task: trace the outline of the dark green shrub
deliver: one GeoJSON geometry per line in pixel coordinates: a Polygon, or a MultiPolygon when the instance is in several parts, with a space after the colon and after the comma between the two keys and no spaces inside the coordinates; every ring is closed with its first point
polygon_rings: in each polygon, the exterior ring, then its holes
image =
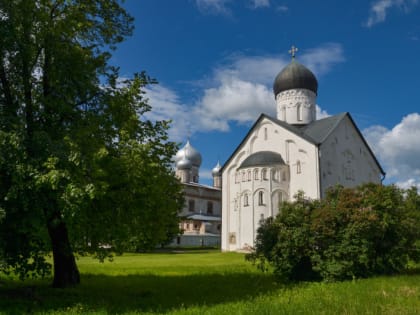
{"type": "Polygon", "coordinates": [[[274,269],[274,273],[280,278],[287,281],[311,279],[315,279],[319,277],[317,273],[313,270],[311,262],[311,250],[313,242],[310,231],[310,215],[316,202],[310,202],[304,199],[303,192],[296,196],[296,202],[292,203],[287,202],[283,203],[280,214],[275,218],[269,218],[262,222],[258,230],[256,241],[255,251],[247,256],[247,259],[252,261],[258,265],[260,269],[267,270],[270,264],[274,269]]]}
{"type": "Polygon", "coordinates": [[[269,264],[277,276],[284,280],[311,280],[319,278],[326,280],[340,280],[401,272],[406,268],[409,260],[419,261],[419,214],[420,198],[415,189],[405,191],[393,186],[368,184],[351,189],[338,186],[330,189],[322,201],[306,201],[302,193],[296,196],[296,201],[282,204],[278,217],[264,221],[258,230],[255,251],[247,257],[266,270],[269,264]]]}

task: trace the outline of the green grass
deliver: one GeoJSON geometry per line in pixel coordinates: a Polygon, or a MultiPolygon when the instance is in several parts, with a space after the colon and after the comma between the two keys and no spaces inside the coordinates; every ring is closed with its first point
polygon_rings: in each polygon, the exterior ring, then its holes
{"type": "Polygon", "coordinates": [[[244,255],[236,253],[222,253],[215,251],[190,251],[183,253],[130,254],[115,258],[114,262],[101,263],[89,257],[80,258],[78,263],[82,276],[81,286],[63,290],[50,288],[51,279],[24,281],[0,279],[0,314],[154,314],[158,313],[171,314],[420,314],[420,273],[415,273],[390,277],[381,277],[337,283],[306,283],[287,285],[277,283],[271,275],[261,273],[250,264],[244,261],[244,255]]]}

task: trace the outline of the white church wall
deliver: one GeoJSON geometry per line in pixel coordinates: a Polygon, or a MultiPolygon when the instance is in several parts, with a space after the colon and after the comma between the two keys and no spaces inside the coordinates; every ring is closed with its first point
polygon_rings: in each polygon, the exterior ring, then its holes
{"type": "Polygon", "coordinates": [[[321,153],[320,165],[322,197],[329,187],[340,184],[346,187],[354,187],[363,183],[371,182],[376,183],[381,183],[381,171],[357,130],[351,121],[349,117],[345,117],[324,142],[320,147],[321,153]]]}

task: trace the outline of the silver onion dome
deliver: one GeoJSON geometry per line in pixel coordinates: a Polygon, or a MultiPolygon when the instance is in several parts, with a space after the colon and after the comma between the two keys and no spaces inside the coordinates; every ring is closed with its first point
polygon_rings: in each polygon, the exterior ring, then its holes
{"type": "Polygon", "coordinates": [[[176,163],[176,166],[178,170],[188,170],[192,168],[192,164],[191,161],[184,156],[183,158],[176,163]]]}
{"type": "Polygon", "coordinates": [[[188,140],[184,147],[180,149],[177,153],[175,157],[175,162],[177,167],[178,167],[178,163],[184,158],[188,160],[192,163],[192,165],[196,167],[200,167],[202,162],[202,158],[200,153],[190,144],[189,140],[188,140]]]}
{"type": "Polygon", "coordinates": [[[215,176],[219,176],[220,174],[221,166],[219,162],[220,161],[218,161],[216,166],[212,169],[212,175],[215,176]]]}

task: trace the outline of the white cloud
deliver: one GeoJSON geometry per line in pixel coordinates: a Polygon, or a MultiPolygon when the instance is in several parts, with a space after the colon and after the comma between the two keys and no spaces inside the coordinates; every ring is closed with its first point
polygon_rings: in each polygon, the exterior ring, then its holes
{"type": "Polygon", "coordinates": [[[229,131],[229,122],[233,121],[239,123],[248,123],[254,121],[262,112],[274,114],[275,106],[274,97],[272,93],[266,86],[259,83],[244,80],[239,77],[231,77],[227,76],[222,78],[217,87],[206,89],[202,98],[197,105],[195,113],[200,119],[200,124],[201,130],[212,130],[229,131]]]}
{"type": "Polygon", "coordinates": [[[195,0],[195,2],[199,10],[204,13],[214,14],[229,15],[230,11],[228,7],[227,8],[227,3],[231,1],[232,0],[195,0]]]}
{"type": "Polygon", "coordinates": [[[390,130],[382,126],[373,126],[366,129],[363,132],[370,145],[383,165],[383,167],[387,173],[387,181],[394,182],[401,187],[406,188],[415,185],[420,188],[420,148],[419,144],[420,134],[420,113],[413,113],[404,117],[400,123],[399,123],[390,130]]]}
{"type": "Polygon", "coordinates": [[[331,116],[326,110],[321,109],[319,105],[316,105],[316,118],[319,119],[325,118],[331,116]]]}
{"type": "Polygon", "coordinates": [[[170,89],[161,85],[153,85],[146,88],[146,96],[149,100],[148,104],[152,106],[152,110],[144,115],[149,119],[153,121],[162,120],[172,120],[171,127],[169,130],[169,136],[172,141],[183,141],[189,135],[191,126],[189,119],[189,108],[184,104],[180,100],[176,93],[170,89]]]}
{"type": "MultiPolygon", "coordinates": [[[[229,4],[234,2],[231,0],[194,0],[195,3],[200,12],[207,14],[223,15],[230,16],[232,13],[230,7],[229,9],[229,4]]],[[[267,8],[270,7],[270,0],[248,0],[245,6],[249,9],[267,8]]],[[[280,8],[286,8],[288,7],[282,6],[280,8]]]]}
{"type": "Polygon", "coordinates": [[[284,5],[280,5],[278,6],[277,6],[276,10],[279,12],[285,13],[286,12],[289,10],[288,6],[284,5]]]}
{"type": "Polygon", "coordinates": [[[255,9],[258,8],[270,7],[270,0],[251,0],[251,7],[255,9]]]}
{"type": "Polygon", "coordinates": [[[368,27],[372,27],[373,25],[386,21],[387,13],[391,8],[396,7],[403,11],[408,12],[411,7],[418,4],[418,0],[378,0],[371,4],[370,13],[368,19],[365,25],[368,27]]]}
{"type": "Polygon", "coordinates": [[[200,169],[200,180],[212,180],[213,178],[212,171],[211,169],[207,169],[203,168],[204,169],[200,169]]]}
{"type": "Polygon", "coordinates": [[[337,43],[328,43],[318,47],[307,50],[302,56],[298,56],[302,63],[314,72],[317,76],[321,76],[331,70],[331,68],[337,64],[345,61],[345,59],[342,46],[337,43]]]}

